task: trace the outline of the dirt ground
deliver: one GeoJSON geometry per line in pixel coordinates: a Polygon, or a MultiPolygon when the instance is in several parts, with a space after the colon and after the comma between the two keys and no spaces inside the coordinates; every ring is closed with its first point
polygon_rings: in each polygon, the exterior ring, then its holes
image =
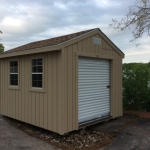
{"type": "Polygon", "coordinates": [[[146,118],[150,118],[150,112],[139,111],[133,110],[124,110],[123,113],[126,114],[130,115],[128,114],[132,115],[130,114],[135,115],[136,115],[140,117],[146,118]]]}
{"type": "MultiPolygon", "coordinates": [[[[150,119],[148,118],[141,118],[137,116],[133,115],[125,115],[122,117],[111,120],[107,122],[100,123],[86,128],[86,133],[81,133],[86,137],[90,137],[94,136],[95,138],[97,135],[101,138],[101,142],[105,144],[103,144],[98,143],[94,146],[90,148],[81,148],[81,150],[89,149],[90,150],[94,150],[98,149],[103,150],[149,150],[150,148],[150,119]],[[99,144],[104,148],[97,147],[95,147],[99,144]],[[96,134],[96,136],[93,135],[96,134]],[[101,137],[104,136],[104,138],[101,137]]],[[[40,150],[63,149],[67,150],[71,149],[75,149],[77,148],[69,147],[64,147],[58,148],[58,146],[57,141],[64,142],[66,140],[62,141],[61,141],[59,136],[53,136],[55,139],[56,143],[52,144],[51,142],[47,142],[48,139],[53,133],[50,132],[47,134],[48,131],[42,130],[39,128],[35,128],[34,126],[30,126],[26,124],[14,121],[8,118],[4,117],[0,115],[0,150],[28,150],[40,150]],[[40,130],[37,135],[37,130],[40,130]],[[44,137],[48,138],[47,139],[46,141],[44,137]],[[33,128],[34,127],[35,130],[32,130],[33,128]],[[41,134],[43,138],[40,137],[41,134]],[[30,132],[33,131],[32,133],[30,132]]],[[[74,134],[76,138],[80,138],[79,143],[82,136],[77,132],[75,132],[70,134],[70,138],[69,135],[64,138],[69,137],[67,140],[69,139],[70,141],[74,140],[74,134]]],[[[78,140],[74,141],[78,143],[78,140]]]]}

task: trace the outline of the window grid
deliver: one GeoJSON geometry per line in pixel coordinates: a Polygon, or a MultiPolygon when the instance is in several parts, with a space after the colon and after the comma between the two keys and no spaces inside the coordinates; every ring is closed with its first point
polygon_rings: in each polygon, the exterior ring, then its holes
{"type": "Polygon", "coordinates": [[[99,45],[101,45],[101,39],[96,37],[93,37],[93,43],[99,45]]]}
{"type": "Polygon", "coordinates": [[[10,85],[13,86],[18,86],[18,61],[10,61],[10,85]]]}
{"type": "Polygon", "coordinates": [[[37,58],[39,59],[32,59],[32,74],[31,72],[32,80],[32,87],[37,88],[42,88],[43,86],[42,87],[43,81],[43,59],[41,58],[37,58]]]}

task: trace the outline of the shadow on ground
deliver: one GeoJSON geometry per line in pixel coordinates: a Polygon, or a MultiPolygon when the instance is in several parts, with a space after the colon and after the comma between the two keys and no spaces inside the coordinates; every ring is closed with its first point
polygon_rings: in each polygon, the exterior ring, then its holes
{"type": "Polygon", "coordinates": [[[36,138],[30,136],[24,132],[20,130],[11,124],[10,124],[6,121],[6,117],[0,115],[0,150],[53,150],[55,149],[60,150],[54,146],[51,145],[43,141],[36,138]]]}
{"type": "MultiPolygon", "coordinates": [[[[18,150],[22,149],[41,150],[59,149],[59,143],[60,144],[71,142],[73,141],[77,143],[81,143],[81,141],[89,141],[89,138],[95,141],[95,139],[100,138],[100,143],[99,141],[91,147],[83,148],[85,150],[98,150],[96,149],[105,150],[150,150],[150,119],[142,118],[137,116],[129,115],[125,115],[122,117],[111,120],[107,122],[100,123],[86,128],[86,132],[84,134],[79,131],[75,131],[65,136],[56,135],[49,131],[38,128],[34,126],[5,117],[0,115],[0,150],[18,150]],[[58,144],[52,146],[54,139],[58,144]],[[51,140],[52,142],[47,142],[51,140]],[[100,149],[103,145],[104,147],[100,149]],[[100,144],[100,146],[97,145],[100,144]]],[[[66,145],[65,147],[61,147],[60,149],[66,149],[70,150],[75,149],[76,146],[72,147],[66,145]]]]}
{"type": "Polygon", "coordinates": [[[130,115],[124,115],[124,116],[110,121],[108,122],[98,124],[88,127],[88,130],[93,130],[100,131],[106,133],[115,134],[116,137],[113,142],[109,145],[103,148],[100,149],[103,150],[150,150],[150,119],[144,118],[140,118],[136,116],[130,115]]]}

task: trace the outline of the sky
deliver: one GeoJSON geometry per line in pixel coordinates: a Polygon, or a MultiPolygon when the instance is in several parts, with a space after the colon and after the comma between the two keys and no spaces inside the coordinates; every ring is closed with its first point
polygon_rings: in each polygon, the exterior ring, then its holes
{"type": "Polygon", "coordinates": [[[108,26],[112,23],[112,19],[120,20],[128,11],[128,7],[134,4],[135,0],[33,0],[35,1],[27,0],[0,0],[0,30],[4,33],[0,35],[1,42],[5,47],[5,51],[31,42],[42,40],[54,37],[68,34],[94,28],[100,28],[114,44],[118,47],[125,53],[125,57],[123,60],[124,63],[137,62],[141,62],[146,63],[150,61],[150,37],[145,35],[140,39],[136,42],[141,45],[137,46],[129,41],[133,39],[132,34],[130,30],[126,30],[125,32],[119,32],[108,26]]]}

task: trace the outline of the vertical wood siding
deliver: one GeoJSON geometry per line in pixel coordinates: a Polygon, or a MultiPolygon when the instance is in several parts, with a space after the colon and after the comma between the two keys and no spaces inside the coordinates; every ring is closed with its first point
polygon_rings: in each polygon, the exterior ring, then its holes
{"type": "Polygon", "coordinates": [[[101,58],[105,57],[106,59],[111,57],[114,58],[110,60],[111,66],[111,76],[110,74],[111,82],[111,114],[113,118],[117,117],[122,115],[122,57],[114,50],[112,46],[108,44],[105,40],[101,38],[99,34],[94,35],[78,42],[65,47],[60,51],[50,52],[39,54],[44,56],[44,86],[45,92],[30,91],[30,80],[31,76],[30,67],[30,58],[33,56],[39,56],[37,55],[28,55],[17,57],[15,58],[19,60],[19,89],[13,89],[9,88],[9,59],[5,58],[0,60],[0,72],[1,70],[0,78],[1,82],[0,87],[0,113],[9,117],[23,121],[46,129],[62,134],[78,129],[78,79],[78,54],[88,54],[89,57],[97,57],[101,58]],[[93,44],[93,37],[100,37],[102,41],[101,45],[93,44]]]}
{"type": "MultiPolygon", "coordinates": [[[[1,70],[0,78],[1,82],[0,87],[0,113],[9,117],[28,123],[47,129],[61,134],[61,98],[61,52],[59,51],[60,52],[54,52],[45,53],[39,54],[45,57],[44,58],[44,66],[43,64],[44,70],[43,74],[44,76],[44,84],[45,92],[30,91],[30,78],[31,74],[30,69],[31,71],[30,64],[29,66],[31,56],[28,55],[14,58],[11,59],[18,59],[19,61],[19,89],[13,89],[9,88],[9,59],[1,59],[0,62],[0,72],[1,70]]],[[[36,55],[32,56],[36,57],[36,55]]]]}
{"type": "Polygon", "coordinates": [[[63,107],[63,121],[62,128],[64,133],[74,130],[78,130],[78,92],[77,88],[78,84],[77,77],[77,60],[76,53],[80,55],[80,53],[87,54],[93,56],[93,54],[99,55],[99,59],[100,58],[104,56],[109,58],[113,56],[113,60],[110,60],[111,64],[111,114],[113,118],[117,117],[122,115],[122,57],[103,39],[98,35],[100,34],[94,34],[96,35],[87,38],[83,40],[66,47],[62,50],[62,67],[63,65],[62,72],[62,100],[64,104],[63,107]],[[93,37],[98,37],[102,39],[102,44],[100,45],[93,44],[93,37]]]}

